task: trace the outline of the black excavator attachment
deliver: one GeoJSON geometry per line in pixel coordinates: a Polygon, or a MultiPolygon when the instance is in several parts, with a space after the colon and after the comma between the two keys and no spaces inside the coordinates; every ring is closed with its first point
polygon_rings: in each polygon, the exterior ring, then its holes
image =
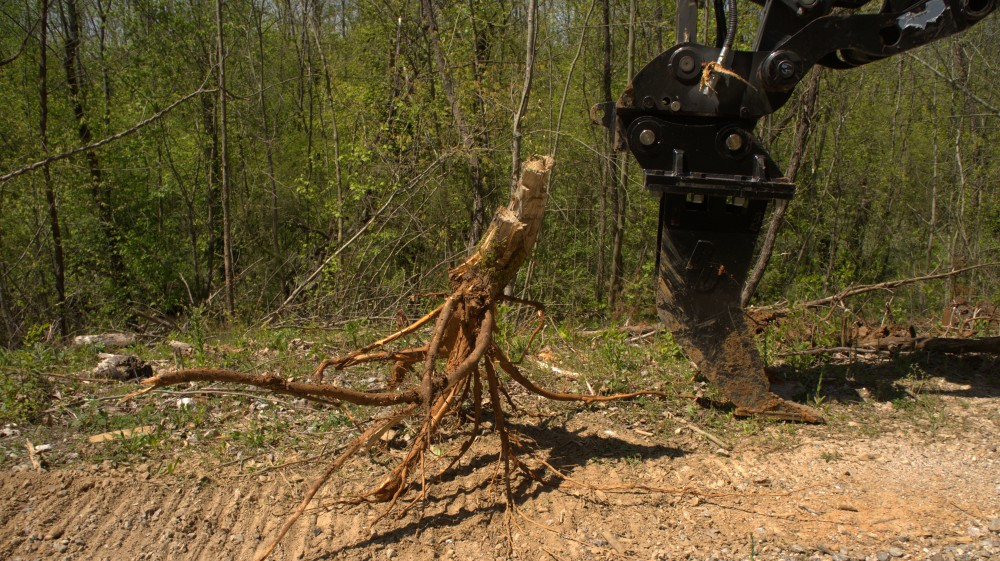
{"type": "Polygon", "coordinates": [[[752,261],[759,232],[771,201],[792,198],[795,186],[786,179],[753,132],[758,120],[786,104],[795,86],[814,65],[846,69],[884,58],[964,30],[991,13],[999,0],[886,0],[879,13],[851,14],[870,0],[753,0],[763,5],[758,32],[751,51],[733,50],[736,23],[736,0],[715,0],[717,38],[715,47],[695,43],[698,5],[694,0],[677,0],[677,44],[655,58],[634,77],[618,101],[595,105],[591,119],[606,126],[615,149],[628,148],[643,169],[646,188],[660,198],[656,298],[659,317],[705,374],[736,407],[737,412],[805,422],[824,422],[817,410],[785,400],[771,392],[762,361],[746,326],[740,296],[752,261]]]}

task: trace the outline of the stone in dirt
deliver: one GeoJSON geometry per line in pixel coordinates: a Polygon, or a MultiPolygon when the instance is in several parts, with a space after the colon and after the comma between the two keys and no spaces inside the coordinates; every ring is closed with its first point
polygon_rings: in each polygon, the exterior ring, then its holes
{"type": "Polygon", "coordinates": [[[100,345],[109,348],[120,348],[136,343],[137,337],[134,333],[104,333],[100,334],[83,335],[74,337],[73,342],[73,346],[100,345]]]}
{"type": "Polygon", "coordinates": [[[153,374],[152,366],[133,355],[102,354],[98,355],[101,361],[91,373],[92,377],[119,380],[145,379],[151,377],[153,374]]]}

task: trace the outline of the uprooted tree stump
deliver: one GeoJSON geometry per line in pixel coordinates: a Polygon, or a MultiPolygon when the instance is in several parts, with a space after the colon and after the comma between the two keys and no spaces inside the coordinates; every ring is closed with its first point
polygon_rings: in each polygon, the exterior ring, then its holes
{"type": "Polygon", "coordinates": [[[350,442],[314,483],[258,560],[268,557],[332,474],[360,451],[374,444],[389,429],[407,417],[423,418],[420,428],[401,462],[386,476],[354,500],[389,503],[383,515],[392,511],[405,496],[411,505],[426,497],[428,477],[425,458],[444,419],[464,404],[471,403],[472,436],[462,444],[442,473],[452,468],[471,447],[480,428],[484,399],[492,411],[494,426],[501,444],[499,459],[503,469],[507,509],[514,507],[511,483],[512,470],[519,468],[532,477],[516,453],[514,435],[505,423],[501,395],[507,392],[498,374],[498,369],[529,391],[553,400],[595,402],[645,395],[666,395],[655,391],[599,396],[551,392],[529,381],[494,341],[493,334],[496,324],[496,304],[503,300],[535,306],[542,318],[541,304],[504,296],[504,290],[532,251],[542,224],[552,157],[541,157],[525,162],[518,188],[507,207],[498,209],[487,231],[472,256],[449,272],[451,290],[438,307],[400,331],[341,357],[322,360],[310,382],[296,382],[274,374],[256,375],[220,369],[192,369],[163,373],[144,382],[149,387],[142,391],[186,382],[207,381],[246,384],[329,403],[348,403],[384,408],[372,418],[368,428],[350,442]],[[339,370],[364,363],[388,362],[393,365],[384,390],[363,392],[324,382],[324,372],[330,368],[339,370]],[[387,345],[419,330],[434,321],[434,326],[425,345],[391,351],[387,345]]]}

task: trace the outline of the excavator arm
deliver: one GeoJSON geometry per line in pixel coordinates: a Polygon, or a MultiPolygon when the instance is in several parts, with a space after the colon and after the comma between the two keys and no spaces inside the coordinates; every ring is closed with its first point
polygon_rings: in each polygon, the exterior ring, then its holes
{"type": "Polygon", "coordinates": [[[677,0],[677,44],[655,58],[636,74],[618,101],[595,106],[594,118],[608,127],[617,149],[628,148],[643,170],[645,188],[660,198],[656,300],[659,317],[705,374],[736,407],[737,414],[757,414],[794,421],[824,422],[818,411],[785,400],[772,393],[759,355],[746,327],[740,299],[762,222],[773,200],[793,198],[794,189],[753,132],[758,120],[782,107],[808,71],[815,65],[847,70],[960,32],[992,13],[998,0],[886,0],[879,13],[855,13],[870,0],[765,0],[752,50],[732,48],[738,21],[736,0],[716,0],[717,39],[713,47],[690,41],[696,34],[698,0],[677,0]]]}

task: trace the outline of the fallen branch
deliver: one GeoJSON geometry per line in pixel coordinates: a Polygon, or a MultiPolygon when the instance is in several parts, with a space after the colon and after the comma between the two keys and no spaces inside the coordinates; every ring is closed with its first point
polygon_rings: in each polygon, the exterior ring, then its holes
{"type": "Polygon", "coordinates": [[[812,355],[832,353],[877,354],[881,353],[890,354],[921,352],[932,352],[948,354],[980,353],[991,354],[1000,354],[1000,337],[967,338],[921,337],[889,337],[877,340],[874,347],[826,347],[779,353],[775,355],[781,357],[812,355]]]}
{"type": "Polygon", "coordinates": [[[662,326],[639,325],[633,326],[623,326],[611,329],[583,330],[577,332],[577,334],[583,337],[595,337],[617,332],[628,334],[634,336],[647,336],[659,332],[663,330],[662,326]]]}
{"type": "Polygon", "coordinates": [[[891,290],[898,287],[925,281],[941,279],[978,269],[999,266],[999,262],[974,265],[942,273],[938,273],[865,285],[853,286],[833,295],[789,306],[783,304],[768,306],[748,308],[746,314],[758,323],[766,323],[800,310],[817,308],[831,305],[835,306],[847,298],[869,292],[880,290],[891,290]]]}

